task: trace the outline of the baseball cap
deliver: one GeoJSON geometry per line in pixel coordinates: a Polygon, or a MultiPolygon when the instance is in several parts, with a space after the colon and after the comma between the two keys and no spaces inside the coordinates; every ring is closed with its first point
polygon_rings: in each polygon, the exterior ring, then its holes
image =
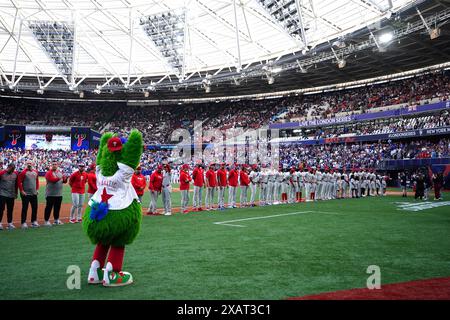
{"type": "Polygon", "coordinates": [[[85,167],[85,164],[82,162],[81,162],[77,165],[80,167],[85,167]]]}
{"type": "Polygon", "coordinates": [[[113,152],[118,151],[122,149],[122,142],[120,138],[118,137],[113,137],[108,140],[107,146],[109,150],[109,151],[113,152]]]}

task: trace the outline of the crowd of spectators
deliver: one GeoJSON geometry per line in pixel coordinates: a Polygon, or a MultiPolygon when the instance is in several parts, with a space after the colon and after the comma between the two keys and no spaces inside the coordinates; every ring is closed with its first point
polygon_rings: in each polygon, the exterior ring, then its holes
{"type": "Polygon", "coordinates": [[[445,110],[438,113],[415,117],[399,118],[398,117],[360,122],[349,123],[349,124],[337,125],[321,128],[322,127],[315,128],[303,129],[295,135],[301,140],[339,137],[348,136],[359,135],[382,134],[400,132],[421,129],[427,129],[450,126],[450,116],[449,111],[445,110]]]}
{"type": "MultiPolygon", "coordinates": [[[[317,118],[332,117],[343,111],[351,112],[364,111],[374,108],[400,104],[411,105],[436,98],[443,101],[448,99],[450,92],[449,71],[443,70],[400,80],[363,86],[363,87],[305,95],[256,100],[223,101],[193,104],[146,106],[133,106],[122,103],[83,103],[1,98],[0,103],[0,124],[14,124],[58,126],[89,126],[96,130],[104,128],[127,135],[132,128],[136,128],[143,132],[146,144],[170,143],[171,134],[175,129],[183,128],[193,132],[195,120],[202,122],[203,130],[213,129],[226,130],[232,128],[255,129],[273,122],[288,121],[293,118],[317,118]]],[[[384,123],[373,122],[374,129],[364,126],[354,125],[341,128],[342,132],[330,132],[331,136],[353,131],[364,133],[369,130],[373,133],[404,129],[420,125],[420,123],[409,123],[407,118],[401,123],[384,123]]]]}
{"type": "Polygon", "coordinates": [[[280,162],[285,167],[290,167],[299,163],[303,163],[308,166],[314,167],[357,168],[373,168],[378,166],[382,160],[401,159],[434,158],[450,157],[450,139],[441,139],[435,142],[428,140],[413,140],[409,142],[395,142],[389,141],[381,143],[364,143],[342,144],[313,145],[291,144],[283,145],[280,149],[280,162]]]}
{"type": "MultiPolygon", "coordinates": [[[[408,142],[395,142],[389,141],[381,143],[362,143],[315,145],[291,144],[282,144],[280,148],[280,165],[286,167],[297,166],[300,162],[311,167],[364,168],[373,168],[378,166],[382,160],[397,159],[438,158],[450,156],[450,139],[444,138],[436,141],[428,140],[412,140],[408,142]]],[[[68,174],[77,169],[79,163],[89,165],[95,162],[97,150],[63,151],[6,149],[0,149],[0,157],[1,167],[13,162],[19,170],[23,169],[27,160],[33,161],[38,171],[43,172],[47,171],[53,161],[59,162],[62,170],[68,174]]],[[[171,150],[145,150],[141,159],[143,170],[153,170],[157,165],[166,161],[171,163],[171,150]]],[[[194,165],[193,161],[189,164],[194,165]]]]}

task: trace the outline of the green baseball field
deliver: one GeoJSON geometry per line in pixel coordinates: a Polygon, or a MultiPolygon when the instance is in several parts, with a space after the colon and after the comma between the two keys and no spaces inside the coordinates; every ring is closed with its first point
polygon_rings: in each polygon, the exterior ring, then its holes
{"type": "MultiPolygon", "coordinates": [[[[389,196],[313,202],[294,204],[182,214],[176,213],[172,216],[144,216],[141,231],[134,243],[126,248],[124,270],[133,273],[134,283],[128,287],[110,288],[86,283],[89,266],[94,247],[83,233],[81,223],[24,230],[0,231],[0,269],[4,275],[0,289],[0,299],[286,299],[337,291],[365,288],[369,277],[368,268],[378,267],[382,287],[389,284],[450,277],[450,201],[415,201],[412,197],[404,198],[398,195],[389,196]],[[74,284],[77,265],[81,273],[81,287],[72,289],[74,284]]],[[[62,221],[67,221],[70,198],[69,189],[65,187],[62,221]]],[[[179,207],[180,193],[173,192],[173,207],[179,207]]],[[[18,221],[21,202],[17,200],[14,221],[18,221]]],[[[41,188],[39,217],[42,217],[44,198],[41,188]]],[[[148,207],[148,193],[144,199],[144,207],[148,207]]],[[[449,199],[450,193],[444,193],[444,199],[449,199]]]]}

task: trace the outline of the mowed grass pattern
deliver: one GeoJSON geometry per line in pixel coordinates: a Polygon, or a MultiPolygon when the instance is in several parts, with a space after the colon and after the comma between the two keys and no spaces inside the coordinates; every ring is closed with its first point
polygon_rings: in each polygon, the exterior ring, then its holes
{"type": "MultiPolygon", "coordinates": [[[[144,217],[141,232],[133,245],[127,247],[123,269],[133,274],[135,281],[133,285],[121,288],[104,288],[100,286],[88,286],[86,282],[89,265],[94,247],[83,233],[80,224],[38,229],[6,231],[0,232],[0,268],[5,276],[0,287],[0,299],[279,299],[344,289],[365,287],[368,275],[366,271],[369,265],[379,265],[382,284],[437,277],[450,276],[450,211],[448,206],[413,212],[399,211],[393,202],[415,200],[389,196],[382,198],[351,199],[209,212],[192,213],[184,215],[144,217]],[[71,264],[81,267],[81,290],[67,290],[66,283],[68,276],[66,270],[71,264]],[[235,227],[213,224],[216,222],[289,213],[303,211],[311,212],[238,222],[245,227],[235,227]]],[[[177,201],[179,194],[174,192],[174,206],[177,201]]]]}

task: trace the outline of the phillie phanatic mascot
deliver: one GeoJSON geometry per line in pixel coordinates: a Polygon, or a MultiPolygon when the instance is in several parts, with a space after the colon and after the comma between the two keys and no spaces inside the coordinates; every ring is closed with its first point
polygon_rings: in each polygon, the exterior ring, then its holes
{"type": "Polygon", "coordinates": [[[136,130],[132,130],[127,140],[118,137],[110,133],[104,134],[101,138],[96,162],[97,190],[89,202],[83,220],[83,228],[92,243],[96,245],[89,271],[88,284],[102,284],[107,287],[128,285],[134,281],[131,274],[122,270],[123,259],[126,245],[131,244],[139,232],[142,218],[142,209],[137,195],[131,184],[131,180],[134,170],[138,166],[143,150],[143,142],[141,133],[136,130]]]}

